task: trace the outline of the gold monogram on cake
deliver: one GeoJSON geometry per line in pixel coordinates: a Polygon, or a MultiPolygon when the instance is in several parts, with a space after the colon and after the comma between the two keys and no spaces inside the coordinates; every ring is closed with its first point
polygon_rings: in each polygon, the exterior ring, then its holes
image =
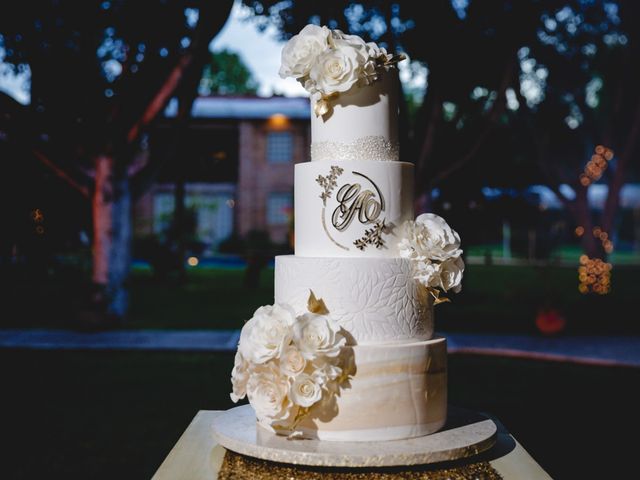
{"type": "MultiPolygon", "coordinates": [[[[355,219],[362,225],[372,225],[372,227],[365,230],[364,235],[353,242],[357,249],[364,250],[369,246],[377,248],[384,248],[385,244],[383,234],[390,234],[393,226],[385,223],[385,219],[380,217],[385,210],[385,200],[382,193],[374,181],[367,176],[359,172],[353,171],[353,175],[361,177],[368,184],[356,183],[346,183],[338,188],[335,198],[337,205],[331,215],[331,224],[336,231],[342,232],[348,229],[355,219]]],[[[325,218],[325,209],[328,199],[332,197],[333,190],[338,186],[337,180],[344,170],[336,166],[332,166],[327,176],[319,175],[316,181],[323,189],[319,197],[323,200],[322,219],[323,229],[332,242],[344,250],[350,249],[340,244],[332,237],[327,228],[325,218]]]]}

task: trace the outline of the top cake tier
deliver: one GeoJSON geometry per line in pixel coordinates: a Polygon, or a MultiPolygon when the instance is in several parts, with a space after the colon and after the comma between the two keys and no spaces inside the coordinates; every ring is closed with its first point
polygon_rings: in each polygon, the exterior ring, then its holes
{"type": "MultiPolygon", "coordinates": [[[[386,161],[399,161],[398,136],[398,73],[395,68],[381,73],[379,79],[368,85],[354,85],[351,89],[328,101],[331,105],[331,110],[323,115],[311,114],[311,161],[371,160],[386,161]]],[[[312,96],[311,101],[313,113],[315,104],[319,100],[318,96],[312,96]]]]}
{"type": "Polygon", "coordinates": [[[283,47],[280,77],[292,77],[299,81],[309,93],[312,110],[311,121],[311,160],[331,162],[348,161],[395,161],[399,160],[398,147],[398,100],[399,84],[397,64],[405,57],[387,53],[385,49],[372,42],[366,42],[359,36],[346,34],[339,30],[330,30],[325,26],[307,25],[283,47]]]}

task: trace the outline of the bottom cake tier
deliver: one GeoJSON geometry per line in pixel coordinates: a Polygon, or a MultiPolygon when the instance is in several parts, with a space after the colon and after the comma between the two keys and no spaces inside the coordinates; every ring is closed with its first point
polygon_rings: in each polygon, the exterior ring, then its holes
{"type": "Polygon", "coordinates": [[[341,387],[339,395],[333,396],[331,402],[315,405],[297,428],[309,437],[331,441],[379,441],[412,438],[436,432],[445,425],[447,414],[447,362],[446,339],[442,337],[435,337],[430,340],[411,343],[388,345],[359,345],[346,348],[355,366],[355,371],[347,386],[341,387]]]}

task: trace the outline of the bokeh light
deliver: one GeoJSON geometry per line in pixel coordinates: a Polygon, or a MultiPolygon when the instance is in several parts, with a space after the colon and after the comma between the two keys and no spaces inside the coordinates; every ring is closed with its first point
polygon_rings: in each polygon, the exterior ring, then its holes
{"type": "Polygon", "coordinates": [[[197,257],[193,256],[192,256],[187,259],[188,266],[194,267],[198,265],[199,264],[199,260],[197,257]]]}

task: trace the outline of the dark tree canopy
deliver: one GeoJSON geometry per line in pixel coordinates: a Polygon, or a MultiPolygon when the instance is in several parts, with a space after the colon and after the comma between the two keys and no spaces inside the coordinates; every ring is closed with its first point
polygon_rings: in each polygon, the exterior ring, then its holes
{"type": "Polygon", "coordinates": [[[198,0],[147,0],[137,1],[115,0],[63,1],[44,0],[36,2],[16,2],[0,17],[0,32],[6,55],[5,61],[18,68],[27,64],[31,71],[31,123],[37,118],[33,135],[45,134],[50,143],[46,147],[59,162],[72,161],[123,141],[134,124],[142,118],[168,77],[197,41],[207,40],[220,29],[226,19],[230,2],[218,5],[198,0]],[[211,32],[202,36],[202,31],[211,32]]]}
{"type": "MultiPolygon", "coordinates": [[[[429,174],[446,169],[449,164],[465,154],[486,128],[488,122],[495,123],[500,134],[487,135],[475,159],[483,157],[484,170],[501,183],[525,178],[508,170],[510,164],[498,160],[516,159],[517,172],[532,150],[530,131],[522,117],[526,117],[538,133],[543,129],[550,144],[546,154],[557,152],[555,160],[563,164],[569,162],[572,172],[596,142],[617,143],[614,132],[626,133],[624,128],[635,110],[639,69],[636,31],[639,19],[637,1],[612,2],[576,0],[490,0],[463,2],[440,0],[426,2],[373,0],[369,1],[285,2],[274,0],[243,0],[257,15],[256,23],[261,28],[272,22],[279,27],[283,39],[289,38],[309,22],[345,30],[379,42],[392,49],[402,49],[414,61],[423,62],[428,69],[428,86],[421,115],[411,127],[414,133],[410,155],[418,164],[431,130],[437,139],[429,146],[429,174]],[[609,121],[613,113],[623,129],[613,128],[609,121]],[[487,168],[489,163],[496,165],[497,169],[487,168]]],[[[535,167],[528,172],[536,177],[527,180],[544,181],[535,167]]],[[[484,181],[490,177],[473,176],[484,181]]]]}
{"type": "MultiPolygon", "coordinates": [[[[0,244],[0,261],[24,250],[27,243],[20,240],[21,221],[38,198],[37,206],[47,205],[46,218],[55,218],[51,211],[65,212],[54,190],[36,196],[22,191],[35,185],[34,177],[43,176],[43,167],[76,189],[90,202],[75,200],[75,204],[91,205],[92,263],[90,306],[82,321],[89,324],[110,324],[125,318],[128,304],[127,279],[131,263],[131,217],[132,179],[152,178],[159,165],[150,161],[143,134],[173,96],[179,98],[179,122],[184,123],[195,97],[203,68],[209,57],[209,43],[228,18],[232,1],[214,2],[207,0],[43,0],[11,3],[0,18],[0,36],[7,61],[18,70],[28,64],[31,74],[31,105],[22,106],[5,94],[0,94],[0,150],[6,166],[2,191],[3,218],[14,220],[0,244]]],[[[47,269],[48,253],[40,263],[42,268],[47,269]]],[[[151,182],[136,181],[143,187],[151,182]]],[[[175,128],[177,138],[183,129],[175,128]]]]}
{"type": "MultiPolygon", "coordinates": [[[[421,196],[416,205],[418,212],[430,209],[435,188],[440,189],[439,202],[459,204],[446,214],[458,225],[468,225],[472,235],[475,216],[469,210],[483,201],[482,186],[506,187],[521,191],[533,184],[547,184],[568,208],[576,224],[591,232],[592,219],[587,200],[587,187],[578,181],[581,170],[599,143],[617,152],[600,181],[609,185],[605,210],[599,222],[607,232],[614,228],[620,189],[626,179],[637,177],[640,130],[640,36],[640,4],[632,0],[471,0],[467,2],[440,0],[425,2],[392,0],[301,2],[270,0],[242,0],[253,10],[259,29],[271,23],[279,27],[283,39],[291,37],[309,22],[341,29],[381,43],[392,51],[403,50],[413,62],[420,62],[428,69],[426,93],[420,107],[409,105],[401,119],[401,154],[404,160],[416,162],[416,190],[421,196]],[[568,183],[576,194],[572,199],[563,194],[559,186],[568,183]]],[[[582,244],[589,255],[605,255],[590,235],[584,235],[582,244]]]]}

